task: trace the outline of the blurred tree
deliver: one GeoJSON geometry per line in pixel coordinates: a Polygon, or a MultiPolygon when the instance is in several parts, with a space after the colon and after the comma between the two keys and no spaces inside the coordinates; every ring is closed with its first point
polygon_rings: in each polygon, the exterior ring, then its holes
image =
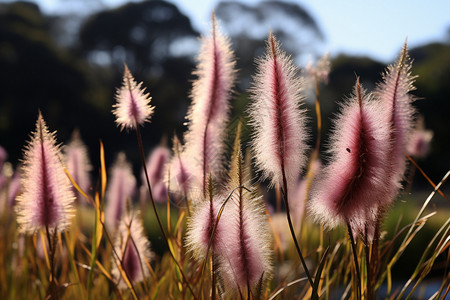
{"type": "MultiPolygon", "coordinates": [[[[163,1],[147,1],[147,2],[127,4],[119,8],[96,13],[82,23],[81,40],[76,40],[78,34],[70,33],[70,39],[66,38],[65,31],[70,25],[63,22],[78,22],[83,19],[73,15],[69,19],[59,15],[49,16],[43,15],[36,4],[25,2],[0,4],[0,83],[2,90],[0,105],[0,142],[10,153],[10,158],[14,163],[21,155],[21,150],[29,133],[34,127],[38,109],[41,109],[51,129],[58,130],[58,140],[63,142],[69,138],[73,129],[78,127],[84,140],[90,149],[94,165],[98,163],[98,139],[103,139],[107,152],[107,164],[114,159],[114,154],[121,150],[138,154],[135,150],[135,136],[122,134],[115,126],[111,110],[116,88],[120,86],[124,62],[128,63],[137,80],[142,81],[151,93],[157,112],[152,120],[151,129],[144,137],[147,149],[159,142],[163,134],[170,135],[177,130],[181,131],[184,117],[186,113],[191,74],[194,67],[192,54],[197,50],[197,32],[192,28],[189,20],[173,5],[163,1]],[[112,56],[104,63],[97,62],[103,55],[112,56]]],[[[133,161],[138,162],[137,157],[130,156],[133,161]]]]}
{"type": "MultiPolygon", "coordinates": [[[[156,112],[152,118],[151,130],[144,136],[147,149],[159,142],[163,135],[170,136],[177,131],[181,133],[188,104],[188,94],[191,87],[192,71],[194,67],[194,56],[198,49],[198,32],[194,30],[188,17],[181,13],[177,7],[169,2],[154,0],[126,4],[119,7],[98,12],[87,18],[81,26],[79,36],[79,52],[91,65],[101,70],[109,70],[113,75],[105,84],[111,91],[111,101],[115,89],[121,85],[123,69],[123,63],[127,64],[137,81],[141,81],[150,93],[156,112]]],[[[135,137],[131,135],[126,136],[122,135],[120,139],[122,150],[125,144],[134,147],[135,137]]],[[[129,157],[133,161],[140,161],[135,157],[129,157]]],[[[118,131],[110,125],[110,131],[118,131]]],[[[138,153],[130,149],[130,153],[138,153]]],[[[117,143],[113,138],[110,142],[117,143]]]]}
{"type": "Polygon", "coordinates": [[[417,90],[414,92],[418,98],[415,105],[425,117],[425,126],[434,131],[434,137],[432,142],[430,154],[421,164],[433,180],[438,180],[449,170],[450,162],[450,142],[449,138],[450,120],[449,116],[450,108],[450,45],[442,43],[432,43],[411,49],[410,54],[414,60],[413,65],[413,74],[419,75],[416,81],[417,90]]]}
{"type": "Polygon", "coordinates": [[[17,2],[6,4],[0,4],[0,84],[2,92],[0,106],[0,144],[4,145],[10,154],[10,158],[14,163],[21,155],[21,150],[34,126],[40,108],[51,129],[59,131],[58,137],[69,137],[74,125],[82,122],[81,116],[87,118],[96,112],[90,108],[87,100],[95,93],[87,77],[87,65],[57,45],[48,33],[50,25],[47,18],[42,14],[37,5],[27,2],[17,2]]]}
{"type": "Polygon", "coordinates": [[[175,5],[164,1],[155,0],[135,3],[129,3],[117,8],[99,12],[91,16],[85,21],[80,30],[80,42],[81,52],[89,61],[100,64],[112,64],[121,67],[125,61],[131,70],[135,70],[137,78],[141,74],[151,74],[155,76],[163,76],[167,70],[161,67],[165,61],[169,60],[175,56],[192,55],[198,49],[197,40],[198,32],[193,29],[189,18],[182,14],[175,5]]]}
{"type": "Polygon", "coordinates": [[[309,12],[298,4],[280,1],[263,1],[253,6],[243,3],[235,1],[224,1],[219,3],[215,9],[215,12],[223,27],[225,32],[231,37],[234,49],[238,58],[239,78],[239,86],[243,91],[249,87],[251,79],[251,75],[255,73],[254,62],[255,58],[262,55],[264,51],[265,45],[269,31],[273,32],[281,42],[283,49],[295,59],[299,58],[301,54],[306,54],[322,55],[315,52],[317,44],[324,40],[324,35],[315,20],[309,12]]]}

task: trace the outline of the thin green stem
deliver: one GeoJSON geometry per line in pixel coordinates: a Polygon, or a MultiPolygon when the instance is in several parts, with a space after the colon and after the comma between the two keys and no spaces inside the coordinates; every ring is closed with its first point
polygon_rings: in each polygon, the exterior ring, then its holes
{"type": "Polygon", "coordinates": [[[144,170],[147,185],[149,193],[151,203],[159,226],[165,242],[168,248],[170,254],[173,260],[177,266],[184,280],[194,299],[197,299],[197,297],[193,291],[179,263],[175,257],[169,244],[167,236],[163,227],[158,213],[156,207],[155,202],[152,195],[152,191],[146,165],[146,161],[139,126],[137,123],[135,125],[138,143],[139,144],[140,154],[144,170]]]}

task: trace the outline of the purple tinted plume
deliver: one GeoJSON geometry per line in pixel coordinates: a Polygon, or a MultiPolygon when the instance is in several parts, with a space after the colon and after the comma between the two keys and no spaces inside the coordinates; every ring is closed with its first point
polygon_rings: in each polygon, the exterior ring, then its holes
{"type": "Polygon", "coordinates": [[[331,160],[312,187],[310,209],[317,220],[329,228],[333,228],[340,223],[350,223],[354,233],[365,233],[365,226],[372,226],[376,216],[377,207],[389,193],[386,183],[386,170],[389,165],[388,155],[392,149],[389,140],[389,124],[384,123],[386,112],[380,102],[376,101],[361,88],[358,80],[355,86],[354,95],[341,108],[340,113],[334,123],[334,128],[331,138],[331,143],[329,151],[332,156],[331,160]]]}
{"type": "MultiPolygon", "coordinates": [[[[165,181],[166,171],[166,166],[169,161],[170,157],[170,151],[165,147],[160,146],[154,149],[150,155],[147,161],[148,174],[150,183],[151,183],[152,195],[155,201],[162,203],[167,200],[167,189],[165,181]]],[[[149,196],[147,186],[141,189],[144,195],[144,199],[147,199],[149,196]]],[[[141,175],[142,182],[146,181],[144,170],[142,170],[141,175]]]]}
{"type": "Polygon", "coordinates": [[[412,156],[416,158],[422,158],[426,157],[428,153],[430,148],[430,144],[433,137],[433,131],[429,130],[425,130],[424,122],[423,117],[418,119],[416,126],[411,135],[409,142],[407,146],[407,153],[412,156]]]}
{"type": "MultiPolygon", "coordinates": [[[[89,172],[91,171],[92,167],[91,167],[88,155],[87,148],[80,138],[80,134],[78,130],[75,130],[72,135],[72,138],[69,144],[64,148],[65,152],[66,162],[67,168],[72,177],[82,191],[86,193],[90,187],[90,179],[89,172]]],[[[74,187],[73,189],[79,202],[83,197],[74,187]]]]}
{"type": "Polygon", "coordinates": [[[413,83],[415,78],[411,74],[411,62],[408,53],[406,41],[398,60],[392,65],[388,66],[382,82],[377,87],[376,93],[383,105],[383,110],[387,112],[386,117],[383,122],[391,125],[391,129],[390,140],[392,148],[387,159],[390,163],[387,178],[391,190],[390,197],[384,199],[386,206],[392,201],[401,186],[401,181],[403,180],[406,167],[406,156],[405,158],[406,149],[413,126],[413,120],[415,111],[412,105],[414,98],[409,92],[415,89],[413,83]]]}
{"type": "MultiPolygon", "coordinates": [[[[197,204],[190,218],[188,218],[188,227],[186,237],[187,247],[192,253],[195,259],[200,262],[206,258],[209,242],[213,232],[213,228],[223,199],[222,197],[217,196],[209,200],[202,201],[197,204]]],[[[220,238],[229,232],[228,223],[221,218],[215,231],[212,241],[210,249],[216,253],[223,253],[226,245],[220,238]]]]}
{"type": "Polygon", "coordinates": [[[254,131],[252,146],[256,161],[257,168],[263,172],[263,178],[270,178],[273,185],[283,188],[283,176],[287,181],[288,191],[292,191],[293,187],[306,160],[305,152],[306,146],[305,141],[307,137],[305,125],[305,111],[299,108],[304,99],[302,93],[302,83],[297,70],[292,61],[281,49],[273,34],[270,34],[267,44],[267,53],[258,60],[257,71],[251,97],[253,101],[249,109],[251,121],[254,131]]]}
{"type": "Polygon", "coordinates": [[[224,144],[225,131],[229,118],[231,90],[235,79],[235,62],[228,38],[222,35],[218,29],[213,14],[212,21],[212,31],[211,36],[202,38],[201,50],[198,58],[199,62],[195,74],[198,78],[194,83],[191,95],[192,101],[187,117],[188,123],[188,130],[185,136],[185,155],[191,174],[197,179],[192,182],[199,182],[198,188],[206,195],[206,180],[209,173],[215,178],[219,176],[223,166],[224,144]]]}
{"type": "Polygon", "coordinates": [[[8,200],[7,198],[8,203],[8,207],[12,208],[13,207],[14,207],[17,195],[18,195],[21,188],[21,184],[20,175],[18,170],[17,169],[14,173],[14,174],[11,179],[8,190],[8,200]]]}
{"type": "Polygon", "coordinates": [[[247,287],[254,288],[262,277],[269,278],[272,271],[271,258],[271,237],[269,233],[269,228],[267,216],[265,214],[265,207],[262,197],[256,196],[256,191],[252,189],[250,171],[244,167],[240,147],[240,134],[238,133],[235,142],[230,173],[230,179],[228,184],[226,190],[230,192],[236,188],[224,211],[221,221],[226,222],[226,226],[228,230],[218,237],[225,244],[224,253],[220,253],[221,268],[221,272],[228,286],[233,290],[241,290],[244,294],[247,287]],[[246,187],[246,189],[236,187],[246,187]]]}
{"type": "Polygon", "coordinates": [[[70,224],[73,213],[72,207],[74,199],[74,195],[72,191],[70,182],[64,171],[60,155],[60,150],[56,143],[54,133],[50,133],[40,112],[39,113],[36,128],[24,152],[23,168],[21,173],[23,193],[17,197],[17,203],[16,207],[17,217],[17,221],[22,231],[32,233],[40,229],[49,228],[47,229],[62,231],[66,229],[70,224]]]}
{"type": "MultiPolygon", "coordinates": [[[[114,247],[116,252],[121,259],[124,272],[132,283],[140,282],[149,276],[149,270],[146,261],[150,263],[154,256],[150,249],[150,243],[146,237],[141,219],[138,213],[127,213],[121,220],[119,225],[118,234],[116,238],[114,247]]],[[[116,259],[114,259],[112,273],[115,280],[118,284],[119,288],[123,289],[128,288],[117,266],[120,262],[116,259]]]]}
{"type": "Polygon", "coordinates": [[[3,165],[7,158],[7,154],[6,150],[2,147],[0,145],[0,173],[3,167],[3,165]]]}
{"type": "Polygon", "coordinates": [[[292,218],[296,229],[299,229],[304,215],[306,204],[309,198],[309,193],[311,185],[311,181],[316,175],[322,167],[322,162],[318,159],[310,162],[308,174],[311,176],[309,177],[308,175],[304,178],[298,180],[296,184],[295,188],[292,194],[292,198],[289,199],[290,207],[292,207],[292,218]]]}
{"type": "Polygon", "coordinates": [[[179,139],[175,136],[173,140],[173,155],[169,164],[169,170],[166,175],[170,176],[170,178],[166,178],[166,181],[169,186],[171,193],[175,193],[182,197],[187,197],[190,188],[192,184],[193,178],[191,173],[189,172],[186,154],[182,149],[179,139]]]}
{"type": "Polygon", "coordinates": [[[121,152],[110,172],[108,190],[107,188],[106,195],[105,222],[110,231],[115,231],[115,227],[125,211],[126,203],[127,199],[132,197],[136,188],[136,180],[132,172],[131,164],[127,162],[125,154],[121,152]]]}
{"type": "Polygon", "coordinates": [[[137,84],[126,64],[124,69],[123,84],[121,88],[117,90],[116,98],[117,102],[113,107],[113,113],[116,118],[116,123],[120,128],[121,130],[126,129],[133,129],[140,125],[142,126],[145,122],[149,122],[153,113],[154,107],[150,105],[151,96],[149,98],[149,93],[145,93],[145,89],[142,86],[142,82],[137,84]]]}
{"type": "Polygon", "coordinates": [[[306,70],[309,75],[319,81],[323,81],[326,85],[328,83],[328,79],[331,68],[330,56],[328,52],[324,54],[322,58],[321,57],[315,66],[311,61],[310,61],[306,67],[306,70]]]}
{"type": "Polygon", "coordinates": [[[0,145],[0,189],[2,188],[6,181],[6,177],[3,173],[3,168],[4,162],[5,162],[7,158],[7,154],[6,150],[2,147],[0,145]]]}

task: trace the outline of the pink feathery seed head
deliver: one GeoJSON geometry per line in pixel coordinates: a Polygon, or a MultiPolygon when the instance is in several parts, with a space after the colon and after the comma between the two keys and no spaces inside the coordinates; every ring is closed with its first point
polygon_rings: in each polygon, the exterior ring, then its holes
{"type": "MultiPolygon", "coordinates": [[[[115,250],[122,261],[124,271],[128,278],[133,283],[141,282],[149,276],[149,270],[146,261],[150,263],[154,256],[150,249],[150,243],[146,237],[143,226],[142,220],[137,212],[132,212],[124,214],[124,215],[120,222],[117,236],[115,242],[115,250]]],[[[118,267],[120,263],[114,256],[112,266],[113,264],[112,274],[119,288],[126,290],[127,286],[118,267]]]]}
{"type": "Polygon", "coordinates": [[[33,133],[30,141],[24,151],[23,167],[21,172],[21,176],[23,193],[16,198],[17,202],[16,208],[17,216],[17,221],[22,231],[32,233],[38,230],[46,228],[53,230],[63,231],[69,226],[74,213],[73,208],[74,195],[71,188],[71,184],[66,174],[65,174],[60,155],[60,150],[56,143],[54,133],[49,132],[41,113],[39,112],[38,119],[36,123],[36,129],[33,133]]]}
{"type": "Polygon", "coordinates": [[[233,193],[221,217],[227,220],[227,229],[226,233],[221,235],[221,243],[226,245],[220,257],[220,271],[226,282],[228,287],[232,290],[244,289],[246,287],[254,288],[264,274],[264,279],[270,278],[272,272],[271,257],[271,237],[269,233],[268,219],[265,213],[265,207],[262,197],[258,197],[255,190],[252,186],[250,180],[249,172],[243,164],[240,148],[240,137],[238,133],[236,140],[232,160],[232,164],[230,178],[228,185],[225,190],[230,191],[239,186],[244,186],[248,189],[236,189],[233,193]]]}
{"type": "Polygon", "coordinates": [[[386,113],[381,103],[376,101],[361,88],[357,79],[354,94],[341,108],[340,113],[335,121],[329,151],[332,157],[330,162],[325,168],[313,185],[311,195],[310,210],[317,220],[331,229],[340,223],[350,223],[354,232],[365,233],[365,226],[371,226],[375,220],[378,207],[390,192],[386,184],[386,170],[389,166],[388,156],[391,150],[391,145],[389,141],[389,124],[384,122],[386,113]]]}
{"type": "Polygon", "coordinates": [[[5,183],[6,183],[7,179],[5,175],[4,176],[3,166],[8,156],[6,150],[2,147],[0,145],[0,191],[5,183]]]}
{"type": "Polygon", "coordinates": [[[224,248],[228,246],[223,240],[224,236],[230,231],[230,223],[228,218],[222,214],[215,230],[213,229],[215,225],[220,208],[225,198],[219,195],[208,195],[208,200],[199,201],[195,207],[191,217],[188,218],[186,240],[187,247],[192,253],[194,258],[199,262],[205,259],[207,255],[208,247],[212,234],[214,233],[209,250],[219,255],[224,253],[224,248]]]}
{"type": "Polygon", "coordinates": [[[121,88],[117,90],[116,97],[117,102],[113,107],[113,113],[116,118],[116,123],[120,128],[121,130],[126,129],[134,129],[139,125],[143,126],[144,122],[149,122],[153,113],[154,107],[150,105],[151,98],[142,86],[142,82],[138,84],[136,82],[125,63],[124,68],[123,84],[121,88]]]}
{"type": "Polygon", "coordinates": [[[383,122],[390,124],[391,128],[390,141],[393,146],[388,159],[391,163],[388,171],[387,180],[391,188],[391,195],[385,201],[387,206],[392,201],[400,188],[406,168],[406,160],[405,156],[407,144],[412,130],[415,111],[411,103],[416,99],[409,92],[415,89],[413,85],[416,76],[411,76],[411,68],[412,64],[408,54],[407,43],[405,42],[398,60],[392,65],[388,66],[383,77],[383,81],[378,85],[375,93],[380,100],[385,111],[389,112],[383,122]]]}
{"type": "Polygon", "coordinates": [[[19,194],[21,188],[20,171],[16,170],[13,175],[10,182],[8,192],[8,207],[13,208],[15,204],[17,195],[19,194]]]}
{"type": "Polygon", "coordinates": [[[411,135],[409,142],[407,146],[407,153],[413,157],[418,158],[425,158],[428,154],[432,138],[433,138],[433,131],[429,130],[425,130],[424,122],[423,117],[419,117],[417,121],[416,125],[411,135]]]}
{"type": "Polygon", "coordinates": [[[105,222],[109,230],[115,231],[114,229],[120,219],[125,211],[126,201],[134,195],[136,187],[136,180],[133,174],[131,164],[127,162],[125,153],[121,152],[118,156],[117,159],[110,172],[110,178],[106,194],[105,222]]]}
{"type": "Polygon", "coordinates": [[[177,136],[174,136],[173,141],[173,155],[168,165],[168,170],[165,174],[166,176],[165,181],[171,193],[176,194],[180,197],[188,196],[190,189],[191,185],[192,175],[187,169],[188,165],[184,156],[186,155],[180,142],[177,136]]]}
{"type": "Polygon", "coordinates": [[[302,81],[292,60],[281,50],[278,42],[272,34],[270,34],[266,54],[258,60],[257,71],[251,93],[252,103],[249,108],[251,124],[254,129],[252,147],[255,157],[257,168],[263,172],[263,178],[270,178],[273,185],[283,187],[283,171],[291,191],[306,161],[305,151],[307,147],[305,142],[308,136],[305,124],[306,120],[305,111],[299,107],[305,101],[302,92],[302,81]]]}
{"type": "MultiPolygon", "coordinates": [[[[221,236],[221,243],[226,245],[220,257],[221,265],[221,273],[229,287],[234,290],[241,289],[249,286],[253,289],[262,276],[266,279],[270,277],[272,272],[271,256],[272,252],[271,248],[272,244],[267,217],[261,209],[251,204],[245,205],[243,209],[236,209],[237,203],[233,203],[235,207],[226,208],[222,217],[227,220],[227,225],[228,231],[221,236]]],[[[246,198],[244,201],[250,200],[246,198]]],[[[263,203],[259,201],[263,207],[263,203]]]]}
{"type": "MultiPolygon", "coordinates": [[[[71,140],[68,145],[64,147],[67,168],[69,172],[73,179],[77,184],[83,192],[87,193],[91,185],[89,172],[91,171],[92,167],[89,160],[88,153],[86,145],[82,142],[79,131],[75,130],[72,135],[71,140]]],[[[77,197],[78,201],[82,201],[86,202],[83,196],[73,187],[73,189],[77,197]]]]}
{"type": "Polygon", "coordinates": [[[231,94],[236,75],[234,55],[228,38],[223,35],[218,28],[213,14],[212,21],[212,31],[210,36],[201,38],[201,50],[199,55],[197,69],[193,72],[197,77],[193,84],[191,95],[192,103],[189,109],[187,117],[188,130],[185,135],[185,147],[186,157],[191,158],[188,162],[190,171],[194,177],[201,179],[199,189],[206,191],[205,185],[207,176],[210,172],[215,178],[221,174],[223,168],[224,142],[229,115],[231,94]]]}
{"type": "Polygon", "coordinates": [[[3,165],[6,160],[8,156],[6,151],[1,145],[0,148],[0,173],[1,173],[3,166],[3,165]]]}
{"type": "MultiPolygon", "coordinates": [[[[152,195],[155,201],[161,203],[165,202],[167,199],[167,189],[166,184],[164,181],[166,174],[166,166],[170,159],[170,151],[167,147],[159,146],[152,151],[147,160],[147,167],[149,179],[151,185],[152,191],[152,195]]],[[[146,181],[144,170],[142,170],[141,175],[142,182],[145,183],[146,181]]],[[[146,198],[148,198],[148,191],[146,187],[146,198]]]]}
{"type": "Polygon", "coordinates": [[[329,52],[326,52],[317,62],[315,66],[311,61],[307,65],[306,69],[309,75],[316,79],[317,80],[324,82],[326,85],[328,82],[328,77],[331,70],[331,65],[329,52]]]}
{"type": "Polygon", "coordinates": [[[308,184],[308,179],[302,179],[298,181],[296,186],[292,195],[289,199],[289,206],[291,207],[292,215],[293,222],[296,228],[299,228],[304,212],[307,198],[308,184]]]}
{"type": "Polygon", "coordinates": [[[305,177],[298,180],[294,189],[292,195],[289,199],[290,206],[292,209],[292,218],[297,230],[301,225],[304,214],[306,204],[309,199],[309,193],[311,188],[312,182],[315,177],[320,171],[322,168],[322,164],[320,159],[316,158],[316,159],[310,161],[307,168],[307,172],[305,177]]]}

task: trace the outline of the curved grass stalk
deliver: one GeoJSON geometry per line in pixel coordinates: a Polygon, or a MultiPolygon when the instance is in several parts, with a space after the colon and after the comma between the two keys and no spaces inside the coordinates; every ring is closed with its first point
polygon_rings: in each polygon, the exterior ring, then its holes
{"type": "Polygon", "coordinates": [[[450,230],[450,217],[441,227],[429,243],[417,265],[412,276],[408,280],[405,284],[397,298],[398,299],[403,299],[403,295],[405,294],[406,290],[416,277],[420,274],[419,278],[409,293],[406,299],[409,299],[419,283],[424,279],[426,275],[430,272],[436,258],[442,251],[450,241],[450,236],[447,235],[450,230]],[[431,247],[435,242],[438,237],[442,232],[442,236],[439,241],[435,248],[433,253],[429,260],[425,262],[427,256],[431,250],[431,247]]]}
{"type": "Polygon", "coordinates": [[[281,293],[287,288],[296,284],[300,283],[304,281],[306,281],[309,279],[306,277],[304,277],[290,282],[283,287],[282,287],[275,292],[269,299],[269,300],[273,300],[281,293]]]}
{"type": "Polygon", "coordinates": [[[414,237],[422,228],[430,215],[426,216],[426,217],[420,218],[426,208],[436,193],[447,180],[450,175],[450,171],[448,171],[427,198],[421,208],[415,219],[411,224],[410,229],[409,229],[398,250],[388,264],[385,272],[383,272],[378,280],[376,287],[379,287],[387,276],[388,294],[391,292],[392,285],[391,270],[393,266],[398,260],[414,237]]]}
{"type": "Polygon", "coordinates": [[[137,138],[140,151],[140,154],[144,170],[147,186],[149,191],[150,201],[158,223],[160,229],[167,246],[170,254],[173,260],[177,266],[187,287],[190,291],[194,299],[198,299],[188,281],[182,269],[182,267],[177,260],[170,244],[167,236],[163,227],[158,213],[156,207],[155,202],[153,198],[152,191],[149,179],[144,151],[139,127],[136,123],[135,131],[136,129],[137,138]]]}

